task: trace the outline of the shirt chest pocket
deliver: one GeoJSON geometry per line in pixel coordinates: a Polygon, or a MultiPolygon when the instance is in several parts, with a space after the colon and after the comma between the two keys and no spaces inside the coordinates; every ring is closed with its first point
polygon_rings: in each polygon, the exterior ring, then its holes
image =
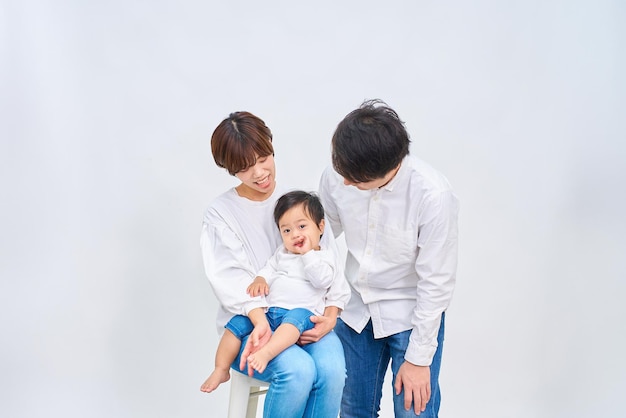
{"type": "Polygon", "coordinates": [[[383,260],[389,263],[396,264],[414,263],[417,252],[417,231],[414,231],[410,228],[399,228],[385,225],[379,232],[379,237],[377,237],[377,244],[380,255],[383,260]]]}

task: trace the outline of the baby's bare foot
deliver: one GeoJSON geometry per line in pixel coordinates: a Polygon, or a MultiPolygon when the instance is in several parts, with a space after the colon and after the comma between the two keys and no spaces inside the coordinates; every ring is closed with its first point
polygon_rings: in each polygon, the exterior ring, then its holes
{"type": "Polygon", "coordinates": [[[225,382],[229,380],[230,376],[229,369],[215,369],[202,385],[200,390],[204,392],[209,393],[215,390],[220,384],[225,382]]]}
{"type": "Polygon", "coordinates": [[[273,357],[263,349],[252,354],[248,358],[248,362],[252,367],[255,370],[259,373],[263,373],[266,368],[268,363],[273,357]]]}

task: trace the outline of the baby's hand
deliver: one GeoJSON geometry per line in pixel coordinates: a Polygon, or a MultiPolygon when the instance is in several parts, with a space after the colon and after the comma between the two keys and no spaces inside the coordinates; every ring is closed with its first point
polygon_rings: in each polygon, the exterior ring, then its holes
{"type": "Polygon", "coordinates": [[[269,287],[267,283],[263,277],[257,276],[251,285],[249,285],[246,291],[250,296],[250,297],[254,297],[264,295],[269,295],[269,287]]]}
{"type": "Polygon", "coordinates": [[[293,252],[297,254],[305,254],[313,249],[310,240],[305,236],[299,244],[295,246],[293,252]]]}

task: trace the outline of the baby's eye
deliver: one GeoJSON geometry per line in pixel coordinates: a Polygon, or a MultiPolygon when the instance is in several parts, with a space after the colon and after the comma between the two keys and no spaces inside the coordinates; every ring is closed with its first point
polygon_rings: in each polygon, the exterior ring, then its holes
{"type": "Polygon", "coordinates": [[[285,233],[285,234],[290,232],[290,229],[283,229],[283,233],[285,233]]]}
{"type": "Polygon", "coordinates": [[[306,224],[302,224],[298,227],[301,229],[302,229],[306,228],[306,224]]]}

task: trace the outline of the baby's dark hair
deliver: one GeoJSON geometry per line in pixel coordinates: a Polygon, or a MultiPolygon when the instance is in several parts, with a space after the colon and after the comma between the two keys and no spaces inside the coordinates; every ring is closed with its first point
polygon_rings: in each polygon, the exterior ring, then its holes
{"type": "Polygon", "coordinates": [[[324,210],[321,201],[317,195],[305,191],[297,190],[286,193],[277,200],[274,211],[274,219],[277,226],[279,227],[280,218],[290,209],[302,203],[305,213],[309,215],[318,226],[324,218],[324,210]]]}

